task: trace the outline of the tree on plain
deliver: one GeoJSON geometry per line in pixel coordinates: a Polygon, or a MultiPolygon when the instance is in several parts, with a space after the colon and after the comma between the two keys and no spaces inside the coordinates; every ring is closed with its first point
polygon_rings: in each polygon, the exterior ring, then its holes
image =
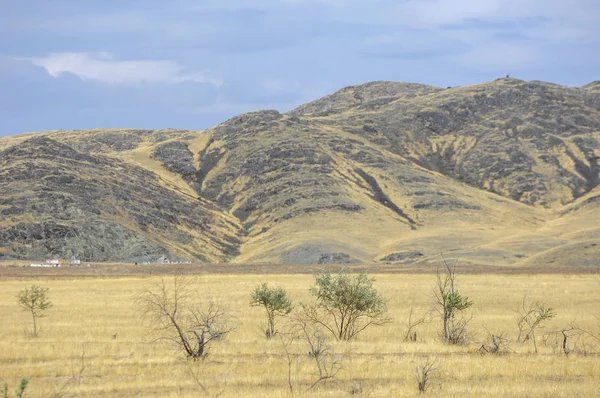
{"type": "Polygon", "coordinates": [[[46,316],[46,311],[53,306],[49,299],[48,294],[49,289],[32,284],[31,288],[20,291],[18,297],[18,303],[22,310],[30,313],[33,320],[33,336],[37,337],[38,333],[37,324],[37,319],[46,316]]]}
{"type": "Polygon", "coordinates": [[[267,283],[262,283],[251,292],[250,306],[260,306],[265,309],[267,320],[267,327],[265,332],[266,338],[271,338],[276,334],[275,321],[276,316],[284,316],[292,312],[293,306],[291,299],[289,298],[285,289],[281,287],[269,287],[267,283]]]}
{"type": "Polygon", "coordinates": [[[310,290],[317,302],[313,305],[303,305],[303,316],[307,317],[313,322],[323,327],[330,332],[339,340],[350,340],[370,326],[379,326],[390,322],[392,320],[386,315],[387,309],[385,300],[376,290],[373,286],[374,278],[369,278],[365,272],[352,277],[345,269],[335,276],[328,272],[323,272],[314,276],[315,284],[310,290]]]}
{"type": "Polygon", "coordinates": [[[443,328],[442,335],[445,342],[452,344],[460,344],[465,342],[466,338],[466,327],[471,318],[465,315],[465,311],[473,305],[469,298],[460,294],[456,285],[456,269],[457,261],[451,263],[443,259],[443,268],[438,267],[436,274],[436,285],[434,289],[435,309],[441,317],[443,324],[443,328]]]}

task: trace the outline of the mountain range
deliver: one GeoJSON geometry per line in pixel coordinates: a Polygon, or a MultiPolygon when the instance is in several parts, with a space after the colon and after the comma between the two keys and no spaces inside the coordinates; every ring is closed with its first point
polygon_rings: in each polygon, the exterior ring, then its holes
{"type": "Polygon", "coordinates": [[[537,81],[524,81],[508,77],[472,86],[442,88],[403,82],[374,82],[346,88],[283,114],[273,110],[245,113],[206,130],[97,129],[32,133],[0,138],[0,260],[75,256],[85,261],[149,261],[164,256],[177,260],[208,262],[313,264],[338,263],[418,263],[434,261],[444,252],[467,264],[542,267],[546,265],[590,266],[600,264],[600,80],[578,88],[537,81]]]}

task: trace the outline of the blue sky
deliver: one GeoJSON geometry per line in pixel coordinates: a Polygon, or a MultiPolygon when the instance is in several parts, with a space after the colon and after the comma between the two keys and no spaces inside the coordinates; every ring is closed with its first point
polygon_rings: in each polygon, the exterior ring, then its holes
{"type": "Polygon", "coordinates": [[[446,87],[484,82],[507,74],[526,80],[543,80],[577,87],[600,78],[600,1],[596,0],[231,0],[111,0],[95,1],[73,0],[0,0],[0,136],[54,129],[78,129],[98,127],[180,128],[204,129],[243,112],[272,108],[282,112],[346,86],[377,80],[409,81],[446,87]]]}

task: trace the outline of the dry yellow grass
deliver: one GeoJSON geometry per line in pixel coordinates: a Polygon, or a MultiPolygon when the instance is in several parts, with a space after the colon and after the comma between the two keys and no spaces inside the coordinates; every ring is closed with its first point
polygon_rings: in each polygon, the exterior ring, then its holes
{"type": "MultiPolygon", "coordinates": [[[[459,275],[460,291],[474,300],[474,318],[469,327],[474,335],[468,346],[448,346],[440,342],[437,336],[439,322],[428,324],[419,329],[419,343],[404,342],[402,337],[410,307],[421,313],[430,308],[434,275],[377,275],[376,287],[387,299],[393,322],[383,327],[368,330],[354,341],[334,343],[336,353],[343,355],[344,369],[330,382],[321,384],[309,393],[302,392],[314,377],[315,370],[307,356],[301,356],[293,368],[296,395],[325,396],[348,396],[352,385],[362,385],[363,395],[382,396],[414,396],[418,394],[413,369],[428,357],[437,357],[443,366],[438,385],[429,392],[434,396],[479,396],[483,397],[546,396],[558,397],[597,396],[600,386],[600,362],[597,355],[572,355],[565,357],[540,343],[540,354],[534,354],[532,346],[515,344],[516,326],[514,311],[525,293],[533,301],[547,302],[559,315],[548,324],[547,330],[562,328],[575,321],[600,333],[600,283],[598,275],[459,275]],[[506,331],[512,339],[510,354],[501,356],[482,356],[476,353],[487,330],[494,332],[506,331]]],[[[23,375],[31,378],[27,397],[66,396],[115,397],[121,396],[168,397],[202,396],[202,392],[190,375],[189,364],[167,346],[144,343],[145,329],[136,314],[131,298],[152,280],[148,277],[106,279],[28,280],[1,280],[0,288],[0,379],[8,381],[12,390],[23,375]],[[29,337],[23,330],[30,328],[30,319],[16,305],[16,293],[33,283],[49,287],[54,306],[40,323],[42,329],[39,338],[29,337]]],[[[212,394],[224,389],[224,396],[291,396],[287,386],[287,364],[282,346],[277,339],[267,341],[261,333],[262,311],[249,307],[249,293],[261,280],[284,286],[295,302],[311,300],[307,289],[312,283],[311,275],[197,275],[196,284],[201,297],[214,300],[231,310],[242,324],[227,340],[212,345],[208,359],[196,364],[212,394]]]]}

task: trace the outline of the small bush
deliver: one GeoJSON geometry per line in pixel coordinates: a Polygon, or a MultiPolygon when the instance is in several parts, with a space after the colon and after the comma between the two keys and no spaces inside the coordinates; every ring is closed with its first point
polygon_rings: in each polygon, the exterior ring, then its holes
{"type": "Polygon", "coordinates": [[[270,288],[267,283],[263,283],[255,288],[251,294],[250,305],[253,306],[261,306],[266,310],[267,324],[267,328],[265,331],[266,338],[271,338],[276,334],[275,321],[276,316],[281,316],[289,314],[293,308],[292,302],[287,295],[287,292],[281,287],[270,288]]]}
{"type": "Polygon", "coordinates": [[[33,320],[33,336],[37,338],[38,332],[37,323],[37,319],[44,317],[47,310],[53,306],[48,297],[48,288],[44,288],[36,285],[32,285],[31,288],[20,291],[18,298],[18,303],[22,310],[30,313],[33,320]]]}
{"type": "Polygon", "coordinates": [[[352,277],[344,270],[334,276],[329,273],[322,273],[315,275],[315,284],[310,291],[316,298],[316,304],[311,306],[307,305],[303,306],[304,313],[311,321],[322,326],[340,340],[349,340],[355,337],[369,326],[379,326],[390,322],[390,318],[386,316],[387,310],[386,302],[373,287],[374,279],[362,273],[352,277]]]}
{"type": "MultiPolygon", "coordinates": [[[[21,398],[23,397],[30,380],[26,377],[22,377],[19,385],[15,391],[15,395],[17,398],[21,398]]],[[[3,398],[7,398],[10,396],[9,393],[8,383],[5,382],[2,388],[1,390],[0,388],[0,393],[3,398]]]]}

